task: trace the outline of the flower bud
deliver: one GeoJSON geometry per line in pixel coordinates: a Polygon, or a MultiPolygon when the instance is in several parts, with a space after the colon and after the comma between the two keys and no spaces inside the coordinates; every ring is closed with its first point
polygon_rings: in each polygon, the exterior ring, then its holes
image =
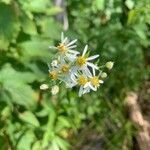
{"type": "Polygon", "coordinates": [[[110,62],[112,61],[108,62],[105,64],[106,68],[110,69],[109,70],[113,68],[114,62],[110,62]]]}
{"type": "Polygon", "coordinates": [[[53,67],[56,67],[58,65],[58,61],[57,60],[53,60],[51,63],[52,68],[53,67]]]}
{"type": "Polygon", "coordinates": [[[102,78],[106,78],[107,77],[107,73],[103,72],[101,75],[102,78]]]}
{"type": "Polygon", "coordinates": [[[49,88],[47,84],[42,84],[40,87],[41,90],[47,90],[49,88]]]}
{"type": "Polygon", "coordinates": [[[59,91],[59,86],[56,85],[52,87],[51,91],[52,95],[56,95],[59,91]]]}

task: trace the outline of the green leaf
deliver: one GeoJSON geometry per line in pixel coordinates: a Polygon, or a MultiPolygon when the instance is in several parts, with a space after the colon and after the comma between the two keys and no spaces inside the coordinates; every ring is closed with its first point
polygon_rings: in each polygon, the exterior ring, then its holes
{"type": "Polygon", "coordinates": [[[1,150],[5,150],[8,149],[8,145],[7,145],[5,137],[0,135],[0,140],[1,150]]]}
{"type": "Polygon", "coordinates": [[[126,0],[125,3],[128,8],[131,9],[134,7],[134,1],[132,0],[126,0]]]}
{"type": "Polygon", "coordinates": [[[35,94],[31,87],[26,83],[33,82],[35,80],[35,76],[33,74],[29,73],[23,73],[15,71],[14,69],[9,66],[4,66],[2,70],[0,72],[0,82],[2,85],[2,91],[0,91],[2,97],[0,98],[3,100],[8,102],[9,103],[13,102],[18,104],[23,105],[29,108],[35,104],[35,94]]]}
{"type": "Polygon", "coordinates": [[[0,49],[7,49],[9,45],[11,42],[15,42],[15,41],[20,29],[20,24],[18,20],[18,17],[17,12],[15,6],[7,5],[3,4],[5,3],[0,3],[0,49]]]}
{"type": "Polygon", "coordinates": [[[43,18],[39,18],[41,19],[37,20],[37,23],[40,27],[41,25],[42,36],[46,37],[47,38],[58,39],[56,40],[60,39],[60,35],[62,28],[61,30],[61,25],[59,24],[51,18],[50,17],[47,17],[43,18]]]}
{"type": "Polygon", "coordinates": [[[47,9],[46,12],[47,15],[55,15],[62,12],[64,10],[62,8],[55,6],[54,7],[47,9]]]}
{"type": "Polygon", "coordinates": [[[95,6],[97,9],[98,10],[103,10],[105,5],[105,1],[103,0],[95,0],[95,6]]]}
{"type": "Polygon", "coordinates": [[[1,2],[4,2],[6,4],[10,4],[12,0],[1,0],[1,2]]]}
{"type": "Polygon", "coordinates": [[[20,50],[21,48],[22,52],[23,57],[21,58],[29,60],[32,58],[44,57],[48,57],[49,55],[49,48],[48,50],[49,42],[47,40],[43,40],[40,38],[33,38],[32,40],[20,43],[19,45],[18,43],[20,50]]]}
{"type": "Polygon", "coordinates": [[[41,141],[37,141],[33,144],[32,149],[33,150],[38,150],[42,149],[41,146],[41,141]]]}
{"type": "Polygon", "coordinates": [[[68,142],[63,139],[57,136],[55,139],[54,139],[61,149],[62,150],[68,150],[69,146],[71,146],[67,143],[68,142]]]}
{"type": "Polygon", "coordinates": [[[19,140],[17,145],[17,149],[22,150],[31,150],[31,147],[33,142],[35,138],[33,131],[28,131],[24,133],[19,140]]]}
{"type": "Polygon", "coordinates": [[[50,5],[50,1],[48,0],[36,0],[28,1],[26,0],[26,1],[22,3],[24,9],[27,10],[28,10],[35,13],[45,13],[46,9],[48,9],[50,5]]]}
{"type": "Polygon", "coordinates": [[[32,35],[36,35],[37,33],[36,25],[33,20],[32,21],[29,17],[28,19],[28,16],[24,15],[22,16],[21,17],[21,25],[23,29],[24,33],[32,35]]]}
{"type": "Polygon", "coordinates": [[[29,111],[25,111],[25,112],[19,114],[19,118],[25,122],[26,122],[35,126],[36,127],[40,126],[39,125],[39,123],[36,117],[33,113],[29,111]]]}

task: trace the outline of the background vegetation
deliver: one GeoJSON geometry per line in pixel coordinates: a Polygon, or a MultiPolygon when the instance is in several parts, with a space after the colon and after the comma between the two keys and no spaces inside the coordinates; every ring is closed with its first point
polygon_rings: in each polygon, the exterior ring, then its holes
{"type": "MultiPolygon", "coordinates": [[[[136,128],[128,119],[125,107],[124,100],[126,93],[132,90],[138,91],[145,81],[148,80],[149,70],[149,66],[150,28],[150,5],[149,0],[73,0],[64,0],[69,22],[69,27],[65,34],[73,38],[79,38],[78,43],[81,49],[84,49],[82,45],[88,43],[90,48],[95,53],[99,53],[101,58],[100,60],[102,64],[109,60],[114,61],[115,65],[110,75],[106,80],[104,84],[97,92],[78,98],[76,89],[69,91],[62,87],[58,96],[52,96],[49,90],[45,92],[40,91],[39,86],[49,80],[47,62],[49,62],[53,54],[47,47],[58,42],[63,27],[60,22],[56,21],[55,16],[63,12],[63,9],[53,5],[53,1],[49,0],[0,0],[0,149],[5,150],[9,149],[16,150],[58,150],[79,149],[78,146],[83,145],[90,136],[96,135],[99,139],[100,144],[98,148],[106,149],[110,150],[131,149],[133,145],[132,139],[136,132],[136,128]]],[[[97,144],[96,142],[92,147],[97,144]]]]}

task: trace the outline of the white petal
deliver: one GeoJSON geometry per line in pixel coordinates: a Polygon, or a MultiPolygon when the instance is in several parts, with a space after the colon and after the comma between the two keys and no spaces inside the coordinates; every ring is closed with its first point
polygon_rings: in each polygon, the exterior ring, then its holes
{"type": "Polygon", "coordinates": [[[93,74],[94,77],[95,75],[95,68],[92,68],[93,74]]]}
{"type": "Polygon", "coordinates": [[[62,41],[62,45],[63,44],[67,41],[67,37],[62,41]]]}
{"type": "Polygon", "coordinates": [[[75,83],[77,84],[77,81],[74,75],[72,73],[71,78],[71,80],[75,83]]]}
{"type": "Polygon", "coordinates": [[[72,41],[68,44],[66,45],[68,46],[73,45],[76,41],[77,43],[77,39],[76,39],[72,41]]]}
{"type": "Polygon", "coordinates": [[[82,57],[83,56],[86,54],[88,47],[88,45],[86,45],[83,51],[82,57]]]}
{"type": "Polygon", "coordinates": [[[66,54],[68,60],[72,62],[73,61],[76,59],[76,56],[71,54],[66,54]]]}
{"type": "Polygon", "coordinates": [[[90,92],[90,88],[88,86],[85,90],[84,88],[83,94],[88,93],[90,92]]]}
{"type": "Polygon", "coordinates": [[[98,66],[94,65],[93,63],[87,62],[87,65],[98,70],[98,66]]]}
{"type": "Polygon", "coordinates": [[[99,55],[95,55],[93,56],[92,56],[88,58],[87,59],[87,60],[91,60],[95,59],[99,57],[99,55]]]}
{"type": "Polygon", "coordinates": [[[53,46],[49,46],[50,49],[57,49],[57,47],[53,46]]]}
{"type": "Polygon", "coordinates": [[[92,75],[90,71],[87,67],[83,67],[82,70],[85,75],[89,77],[93,76],[92,75]]]}
{"type": "Polygon", "coordinates": [[[83,87],[81,86],[79,90],[79,94],[78,92],[79,97],[81,97],[83,93],[83,87]]]}
{"type": "Polygon", "coordinates": [[[68,50],[68,52],[75,54],[79,54],[80,52],[73,50],[68,50]]]}
{"type": "Polygon", "coordinates": [[[87,82],[84,86],[84,88],[87,88],[89,86],[90,82],[87,82]]]}
{"type": "Polygon", "coordinates": [[[92,86],[94,85],[89,84],[90,88],[94,91],[98,90],[94,87],[92,86]]]}
{"type": "Polygon", "coordinates": [[[61,44],[63,42],[64,38],[64,33],[62,31],[61,36],[61,44]]]}
{"type": "Polygon", "coordinates": [[[99,83],[104,83],[104,81],[100,80],[99,79],[99,83]]]}
{"type": "Polygon", "coordinates": [[[68,46],[68,49],[72,49],[77,47],[77,45],[71,45],[73,46],[68,46]]]}

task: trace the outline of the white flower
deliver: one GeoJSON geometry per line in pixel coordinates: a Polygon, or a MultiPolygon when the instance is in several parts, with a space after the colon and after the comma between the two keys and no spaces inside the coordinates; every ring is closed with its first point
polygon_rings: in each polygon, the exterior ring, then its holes
{"type": "Polygon", "coordinates": [[[72,86],[78,86],[76,85],[80,86],[78,95],[79,95],[80,98],[83,94],[90,92],[90,90],[86,88],[85,90],[84,86],[88,83],[88,77],[86,75],[82,74],[78,74],[80,73],[76,74],[72,74],[71,77],[72,82],[72,86]]]}
{"type": "Polygon", "coordinates": [[[97,90],[101,83],[102,85],[103,81],[100,79],[98,78],[100,77],[95,75],[95,71],[93,68],[93,75],[91,76],[89,76],[89,82],[86,83],[84,87],[86,90],[90,90],[97,91],[97,90]]]}
{"type": "Polygon", "coordinates": [[[52,87],[51,90],[52,95],[56,95],[59,91],[59,86],[56,85],[52,87]]]}
{"type": "Polygon", "coordinates": [[[96,55],[88,57],[86,55],[88,49],[88,45],[86,45],[81,56],[77,56],[76,61],[76,66],[73,68],[75,73],[76,70],[82,70],[84,74],[89,75],[91,75],[90,71],[88,67],[90,67],[90,68],[98,70],[99,69],[98,66],[90,62],[90,61],[95,59],[99,57],[99,55],[96,55]]]}
{"type": "Polygon", "coordinates": [[[108,61],[110,62],[108,62],[105,64],[106,68],[110,69],[109,70],[113,68],[114,62],[108,61]]]}
{"type": "Polygon", "coordinates": [[[42,84],[41,86],[40,84],[40,89],[43,90],[47,90],[49,88],[47,84],[42,84]]]}
{"type": "Polygon", "coordinates": [[[62,31],[61,37],[61,41],[58,46],[51,46],[48,48],[57,49],[60,56],[61,55],[62,57],[66,57],[71,61],[73,61],[76,57],[77,54],[79,54],[79,52],[74,50],[75,47],[76,49],[77,45],[75,44],[77,41],[77,39],[73,40],[74,41],[69,41],[67,37],[64,37],[64,35],[62,31]]]}
{"type": "MultiPolygon", "coordinates": [[[[72,88],[75,86],[79,87],[79,91],[78,93],[79,97],[86,93],[89,93],[91,90],[96,91],[103,82],[100,78],[100,77],[103,79],[107,77],[107,74],[101,70],[99,69],[104,67],[99,67],[91,61],[92,61],[99,57],[99,55],[89,56],[88,47],[88,45],[85,46],[82,55],[78,55],[80,54],[79,52],[74,50],[76,48],[76,44],[75,44],[77,40],[69,41],[67,37],[64,37],[64,35],[62,32],[61,36],[61,40],[58,46],[49,47],[57,50],[57,52],[54,58],[55,58],[52,62],[48,64],[49,70],[49,75],[52,81],[55,81],[52,83],[56,83],[56,79],[59,83],[65,83],[66,87],[68,88],[72,88]],[[100,74],[96,75],[96,70],[100,74]]],[[[60,88],[56,85],[52,87],[51,91],[52,95],[54,95],[58,93],[60,88]]],[[[105,68],[112,69],[113,66],[113,62],[108,62],[105,64],[105,68]]],[[[48,86],[43,84],[39,88],[44,90],[48,88],[48,86]]]]}

